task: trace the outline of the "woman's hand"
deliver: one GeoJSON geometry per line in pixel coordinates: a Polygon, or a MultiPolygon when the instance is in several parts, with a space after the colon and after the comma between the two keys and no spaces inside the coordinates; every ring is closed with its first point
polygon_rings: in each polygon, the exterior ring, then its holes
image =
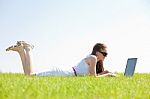
{"type": "Polygon", "coordinates": [[[115,77],[118,76],[114,73],[108,73],[108,77],[115,77]]]}

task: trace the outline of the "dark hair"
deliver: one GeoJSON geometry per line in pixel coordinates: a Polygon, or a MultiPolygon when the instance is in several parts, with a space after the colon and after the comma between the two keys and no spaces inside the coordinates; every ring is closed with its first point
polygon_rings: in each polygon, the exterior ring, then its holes
{"type": "MultiPolygon", "coordinates": [[[[97,50],[99,52],[101,52],[101,50],[105,50],[106,48],[106,46],[104,44],[100,43],[96,43],[93,48],[91,55],[96,55],[97,50]]],[[[97,62],[96,67],[96,72],[97,74],[103,72],[104,70],[103,63],[104,62],[100,60],[100,61],[97,62]]]]}

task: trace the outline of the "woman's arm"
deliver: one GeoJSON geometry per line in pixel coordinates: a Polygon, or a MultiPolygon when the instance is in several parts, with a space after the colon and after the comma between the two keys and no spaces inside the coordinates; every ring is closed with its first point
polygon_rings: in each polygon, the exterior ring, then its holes
{"type": "Polygon", "coordinates": [[[89,68],[89,75],[92,76],[97,76],[96,71],[96,69],[97,57],[93,55],[88,56],[90,57],[85,58],[85,62],[88,64],[89,68]]]}
{"type": "Polygon", "coordinates": [[[101,74],[99,74],[95,77],[116,77],[117,75],[113,73],[109,72],[110,73],[101,74]]]}
{"type": "Polygon", "coordinates": [[[112,73],[108,71],[104,71],[101,73],[97,75],[96,70],[96,66],[97,60],[96,56],[92,55],[91,56],[86,58],[85,61],[89,66],[89,74],[90,76],[101,77],[113,77],[117,76],[112,73]]]}

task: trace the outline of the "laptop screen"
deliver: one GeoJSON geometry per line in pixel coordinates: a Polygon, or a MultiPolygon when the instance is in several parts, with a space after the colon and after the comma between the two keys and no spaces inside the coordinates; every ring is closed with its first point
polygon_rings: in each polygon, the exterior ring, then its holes
{"type": "Polygon", "coordinates": [[[124,75],[127,76],[133,76],[135,68],[137,62],[137,58],[129,58],[127,61],[126,67],[124,75]]]}

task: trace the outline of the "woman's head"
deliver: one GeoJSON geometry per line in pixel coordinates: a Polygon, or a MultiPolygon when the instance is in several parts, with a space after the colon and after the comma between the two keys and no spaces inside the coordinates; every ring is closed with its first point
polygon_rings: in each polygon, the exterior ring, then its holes
{"type": "Polygon", "coordinates": [[[97,75],[98,74],[104,71],[103,62],[104,58],[107,56],[107,52],[106,47],[104,44],[100,43],[96,43],[94,46],[91,54],[96,56],[97,58],[96,71],[97,75]]]}
{"type": "Polygon", "coordinates": [[[107,52],[106,48],[107,48],[104,44],[100,43],[96,43],[94,46],[91,54],[96,56],[98,61],[103,61],[106,56],[107,56],[107,52]]]}

